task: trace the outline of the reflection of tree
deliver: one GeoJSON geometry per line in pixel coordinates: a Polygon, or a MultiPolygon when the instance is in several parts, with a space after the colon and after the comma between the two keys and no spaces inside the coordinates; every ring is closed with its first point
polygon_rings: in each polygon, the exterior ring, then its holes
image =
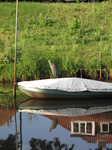
{"type": "MultiPolygon", "coordinates": [[[[0,139],[0,150],[16,150],[16,136],[11,134],[10,134],[6,140],[0,139]]],[[[19,148],[19,145],[18,146],[19,148]]]]}
{"type": "Polygon", "coordinates": [[[73,145],[69,148],[67,144],[61,144],[61,141],[60,143],[59,138],[54,138],[54,140],[50,141],[45,140],[47,139],[44,140],[32,138],[29,142],[30,144],[31,149],[29,150],[41,150],[39,149],[44,150],[55,150],[53,149],[59,150],[63,150],[61,149],[65,148],[65,150],[73,150],[74,146],[74,144],[71,144],[73,145]]]}
{"type": "Polygon", "coordinates": [[[33,118],[34,119],[37,121],[38,121],[37,115],[32,113],[27,113],[29,114],[29,118],[28,118],[31,122],[33,118]]]}

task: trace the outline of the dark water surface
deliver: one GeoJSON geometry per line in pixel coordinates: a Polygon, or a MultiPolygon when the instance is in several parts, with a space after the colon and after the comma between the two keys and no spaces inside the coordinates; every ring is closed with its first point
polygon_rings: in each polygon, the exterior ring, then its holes
{"type": "Polygon", "coordinates": [[[76,150],[87,150],[108,149],[112,149],[112,104],[111,100],[94,100],[76,101],[46,100],[39,100],[29,99],[22,104],[18,106],[18,108],[15,112],[14,108],[0,109],[0,150],[13,150],[17,149],[24,150],[52,150],[50,149],[57,150],[67,150],[71,149],[76,150]]]}

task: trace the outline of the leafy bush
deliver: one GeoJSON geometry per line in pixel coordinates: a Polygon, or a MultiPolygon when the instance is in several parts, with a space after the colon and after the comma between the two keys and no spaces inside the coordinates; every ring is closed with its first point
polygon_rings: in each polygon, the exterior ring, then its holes
{"type": "Polygon", "coordinates": [[[70,35],[71,36],[72,36],[75,41],[75,43],[82,42],[83,35],[84,33],[83,34],[83,29],[81,21],[80,21],[75,18],[70,22],[68,22],[68,32],[70,35]]]}

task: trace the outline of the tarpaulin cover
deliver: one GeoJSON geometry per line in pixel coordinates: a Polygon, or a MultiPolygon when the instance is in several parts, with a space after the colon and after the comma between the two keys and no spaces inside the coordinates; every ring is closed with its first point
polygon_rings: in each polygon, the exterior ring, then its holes
{"type": "Polygon", "coordinates": [[[72,77],[74,78],[63,78],[47,79],[40,80],[28,81],[23,81],[18,83],[19,86],[21,86],[29,88],[47,89],[55,89],[65,91],[71,92],[84,91],[105,92],[112,92],[112,83],[105,82],[101,81],[92,80],[88,79],[76,78],[72,77]]]}

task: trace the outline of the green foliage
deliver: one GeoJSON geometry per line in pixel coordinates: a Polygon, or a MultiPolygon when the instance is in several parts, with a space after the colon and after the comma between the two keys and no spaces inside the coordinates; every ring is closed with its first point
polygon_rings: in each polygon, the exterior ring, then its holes
{"type": "MultiPolygon", "coordinates": [[[[43,3],[19,2],[18,21],[17,47],[17,70],[16,75],[17,81],[22,80],[28,80],[37,79],[48,78],[52,77],[51,71],[48,62],[49,58],[56,66],[60,77],[73,76],[77,73],[81,66],[84,69],[89,69],[88,73],[94,76],[98,72],[93,70],[99,70],[100,64],[100,55],[102,52],[102,66],[104,70],[111,70],[112,58],[112,26],[111,21],[112,11],[112,3],[111,1],[99,3],[79,3],[77,0],[77,3],[43,3]]],[[[0,81],[13,81],[14,62],[15,40],[15,21],[16,3],[1,3],[0,6],[1,13],[0,14],[0,81]]]]}
{"type": "Polygon", "coordinates": [[[68,22],[68,31],[71,36],[72,36],[75,41],[75,43],[81,42],[83,37],[83,29],[81,21],[80,21],[75,18],[71,21],[73,22],[68,22]]]}
{"type": "Polygon", "coordinates": [[[98,28],[97,26],[97,30],[95,32],[95,37],[94,35],[96,42],[98,40],[99,41],[103,39],[104,31],[102,24],[101,26],[100,24],[98,28]]]}
{"type": "Polygon", "coordinates": [[[41,27],[44,26],[52,26],[52,21],[47,13],[44,17],[41,12],[39,15],[38,22],[38,23],[41,27]]]}

